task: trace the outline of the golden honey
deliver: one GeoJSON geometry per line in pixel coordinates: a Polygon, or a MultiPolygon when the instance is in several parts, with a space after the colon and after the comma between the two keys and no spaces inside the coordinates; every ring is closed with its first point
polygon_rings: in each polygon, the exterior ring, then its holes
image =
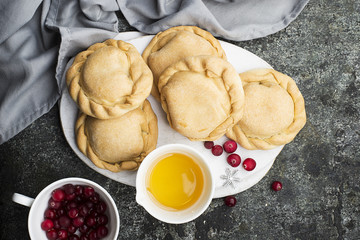
{"type": "Polygon", "coordinates": [[[198,200],[202,193],[204,186],[204,178],[203,173],[199,165],[190,157],[186,155],[178,153],[171,153],[163,156],[152,169],[147,182],[147,189],[158,202],[166,209],[174,211],[182,210],[187,208],[194,204],[198,200]]]}

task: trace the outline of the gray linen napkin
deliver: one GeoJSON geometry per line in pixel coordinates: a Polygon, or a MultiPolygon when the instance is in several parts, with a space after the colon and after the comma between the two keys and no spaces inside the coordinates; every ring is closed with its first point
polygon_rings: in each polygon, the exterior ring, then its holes
{"type": "Polygon", "coordinates": [[[286,27],[290,22],[294,20],[305,6],[309,0],[146,0],[127,0],[123,1],[119,0],[118,2],[121,10],[128,22],[138,30],[146,33],[153,34],[173,26],[184,25],[195,25],[211,32],[213,35],[232,40],[240,41],[263,37],[276,32],[286,27]]]}
{"type": "Polygon", "coordinates": [[[309,0],[136,0],[0,0],[0,7],[0,144],[8,140],[26,127],[39,117],[50,110],[58,100],[66,84],[61,81],[66,64],[72,57],[92,44],[115,36],[118,31],[118,22],[115,12],[120,9],[129,23],[140,31],[153,34],[173,26],[182,25],[196,25],[209,31],[215,35],[234,40],[244,40],[266,36],[287,26],[300,12],[309,0]]]}

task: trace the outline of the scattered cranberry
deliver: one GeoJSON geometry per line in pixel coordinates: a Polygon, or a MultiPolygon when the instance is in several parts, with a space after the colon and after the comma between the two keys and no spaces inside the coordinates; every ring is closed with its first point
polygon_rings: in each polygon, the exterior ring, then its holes
{"type": "Polygon", "coordinates": [[[227,158],[227,160],[228,164],[232,166],[232,167],[236,167],[240,165],[241,161],[241,157],[237,154],[230,154],[227,158]]]}
{"type": "Polygon", "coordinates": [[[65,197],[65,193],[64,190],[60,189],[55,189],[52,193],[52,199],[55,201],[59,201],[57,202],[63,201],[65,197]]]}
{"type": "Polygon", "coordinates": [[[212,149],[213,145],[214,147],[214,142],[212,141],[205,141],[204,144],[205,148],[208,149],[212,149]]]}
{"type": "Polygon", "coordinates": [[[256,166],[256,164],[255,160],[251,158],[248,158],[244,160],[243,165],[244,169],[248,171],[252,171],[256,166]]]}
{"type": "Polygon", "coordinates": [[[45,219],[41,224],[41,228],[45,231],[47,231],[53,228],[54,226],[54,225],[53,221],[49,219],[45,219]]]}
{"type": "Polygon", "coordinates": [[[235,206],[237,201],[235,197],[233,196],[228,196],[224,198],[225,205],[228,205],[226,206],[231,207],[235,206]]]}
{"type": "Polygon", "coordinates": [[[52,240],[56,240],[58,236],[58,234],[56,230],[54,229],[47,231],[46,234],[47,239],[52,240]]]}
{"type": "Polygon", "coordinates": [[[282,190],[282,183],[279,181],[274,181],[271,186],[274,191],[278,191],[282,190]]]}
{"type": "Polygon", "coordinates": [[[214,145],[211,150],[213,155],[218,156],[219,156],[223,153],[223,149],[221,145],[214,145]]]}
{"type": "Polygon", "coordinates": [[[232,153],[236,151],[237,147],[237,143],[236,142],[232,140],[227,140],[229,141],[226,141],[223,145],[224,150],[228,153],[232,153]]]}

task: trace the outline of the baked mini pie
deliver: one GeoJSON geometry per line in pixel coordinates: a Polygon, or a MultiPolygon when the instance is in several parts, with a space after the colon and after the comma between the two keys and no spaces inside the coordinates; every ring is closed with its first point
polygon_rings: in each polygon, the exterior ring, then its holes
{"type": "Polygon", "coordinates": [[[304,100],[294,80],[288,76],[272,69],[255,69],[240,74],[243,85],[245,96],[245,103],[244,114],[242,118],[232,129],[228,131],[226,135],[240,144],[244,148],[252,150],[256,149],[267,150],[291,142],[300,130],[302,129],[306,122],[306,117],[304,100]]]}
{"type": "Polygon", "coordinates": [[[113,172],[118,172],[122,170],[136,170],[139,166],[146,155],[156,148],[158,133],[157,119],[149,103],[146,99],[142,106],[130,111],[118,118],[108,119],[104,120],[91,117],[81,112],[76,123],[76,137],[78,147],[97,167],[109,170],[113,172]]]}
{"type": "Polygon", "coordinates": [[[211,56],[194,56],[185,58],[167,68],[160,76],[158,86],[161,98],[161,104],[164,111],[166,112],[169,125],[175,130],[193,141],[206,141],[215,140],[224,135],[226,131],[239,121],[243,114],[244,98],[244,93],[239,75],[231,64],[222,58],[211,56]]]}
{"type": "Polygon", "coordinates": [[[151,93],[155,98],[159,100],[159,93],[157,87],[158,80],[162,72],[169,66],[188,56],[207,55],[217,56],[226,59],[226,55],[219,42],[212,34],[204,30],[194,26],[179,26],[170,28],[163,32],[159,32],[151,41],[145,49],[142,55],[145,61],[153,72],[154,80],[154,84],[151,93]]]}
{"type": "Polygon", "coordinates": [[[153,80],[151,71],[148,67],[135,47],[130,44],[120,40],[109,39],[102,43],[97,43],[91,46],[85,51],[79,53],[75,58],[71,66],[67,72],[66,78],[69,91],[71,96],[77,104],[81,111],[88,115],[101,119],[107,119],[120,116],[127,112],[139,107],[149,95],[151,90],[153,80]]]}

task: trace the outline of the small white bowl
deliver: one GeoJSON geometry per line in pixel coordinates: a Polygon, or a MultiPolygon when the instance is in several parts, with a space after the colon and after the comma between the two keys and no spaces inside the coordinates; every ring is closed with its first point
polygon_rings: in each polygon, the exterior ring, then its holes
{"type": "Polygon", "coordinates": [[[164,222],[174,224],[182,224],[193,220],[202,214],[209,206],[212,200],[215,188],[215,185],[212,173],[209,165],[201,153],[189,146],[181,144],[168,144],[157,148],[148,155],[145,158],[138,169],[136,181],[136,201],[141,205],[154,217],[164,222]],[[154,201],[146,187],[146,183],[148,175],[159,160],[164,155],[169,154],[170,153],[181,153],[190,156],[200,167],[203,173],[204,179],[204,186],[203,191],[199,199],[191,206],[187,209],[176,211],[167,210],[154,201]]]}
{"type": "Polygon", "coordinates": [[[41,224],[44,219],[44,213],[48,206],[48,202],[51,196],[52,191],[56,189],[61,187],[66,184],[81,185],[87,185],[93,187],[96,192],[99,193],[100,197],[107,205],[106,213],[108,217],[108,222],[107,226],[109,231],[106,239],[116,240],[118,235],[120,226],[120,220],[118,210],[116,205],[114,201],[108,192],[102,187],[98,184],[92,181],[82,178],[77,178],[73,177],[59,180],[49,185],[40,192],[35,199],[28,197],[18,193],[15,193],[12,200],[17,203],[21,204],[25,206],[31,207],[28,218],[28,229],[31,239],[36,240],[47,240],[46,233],[41,228],[41,224]]]}

